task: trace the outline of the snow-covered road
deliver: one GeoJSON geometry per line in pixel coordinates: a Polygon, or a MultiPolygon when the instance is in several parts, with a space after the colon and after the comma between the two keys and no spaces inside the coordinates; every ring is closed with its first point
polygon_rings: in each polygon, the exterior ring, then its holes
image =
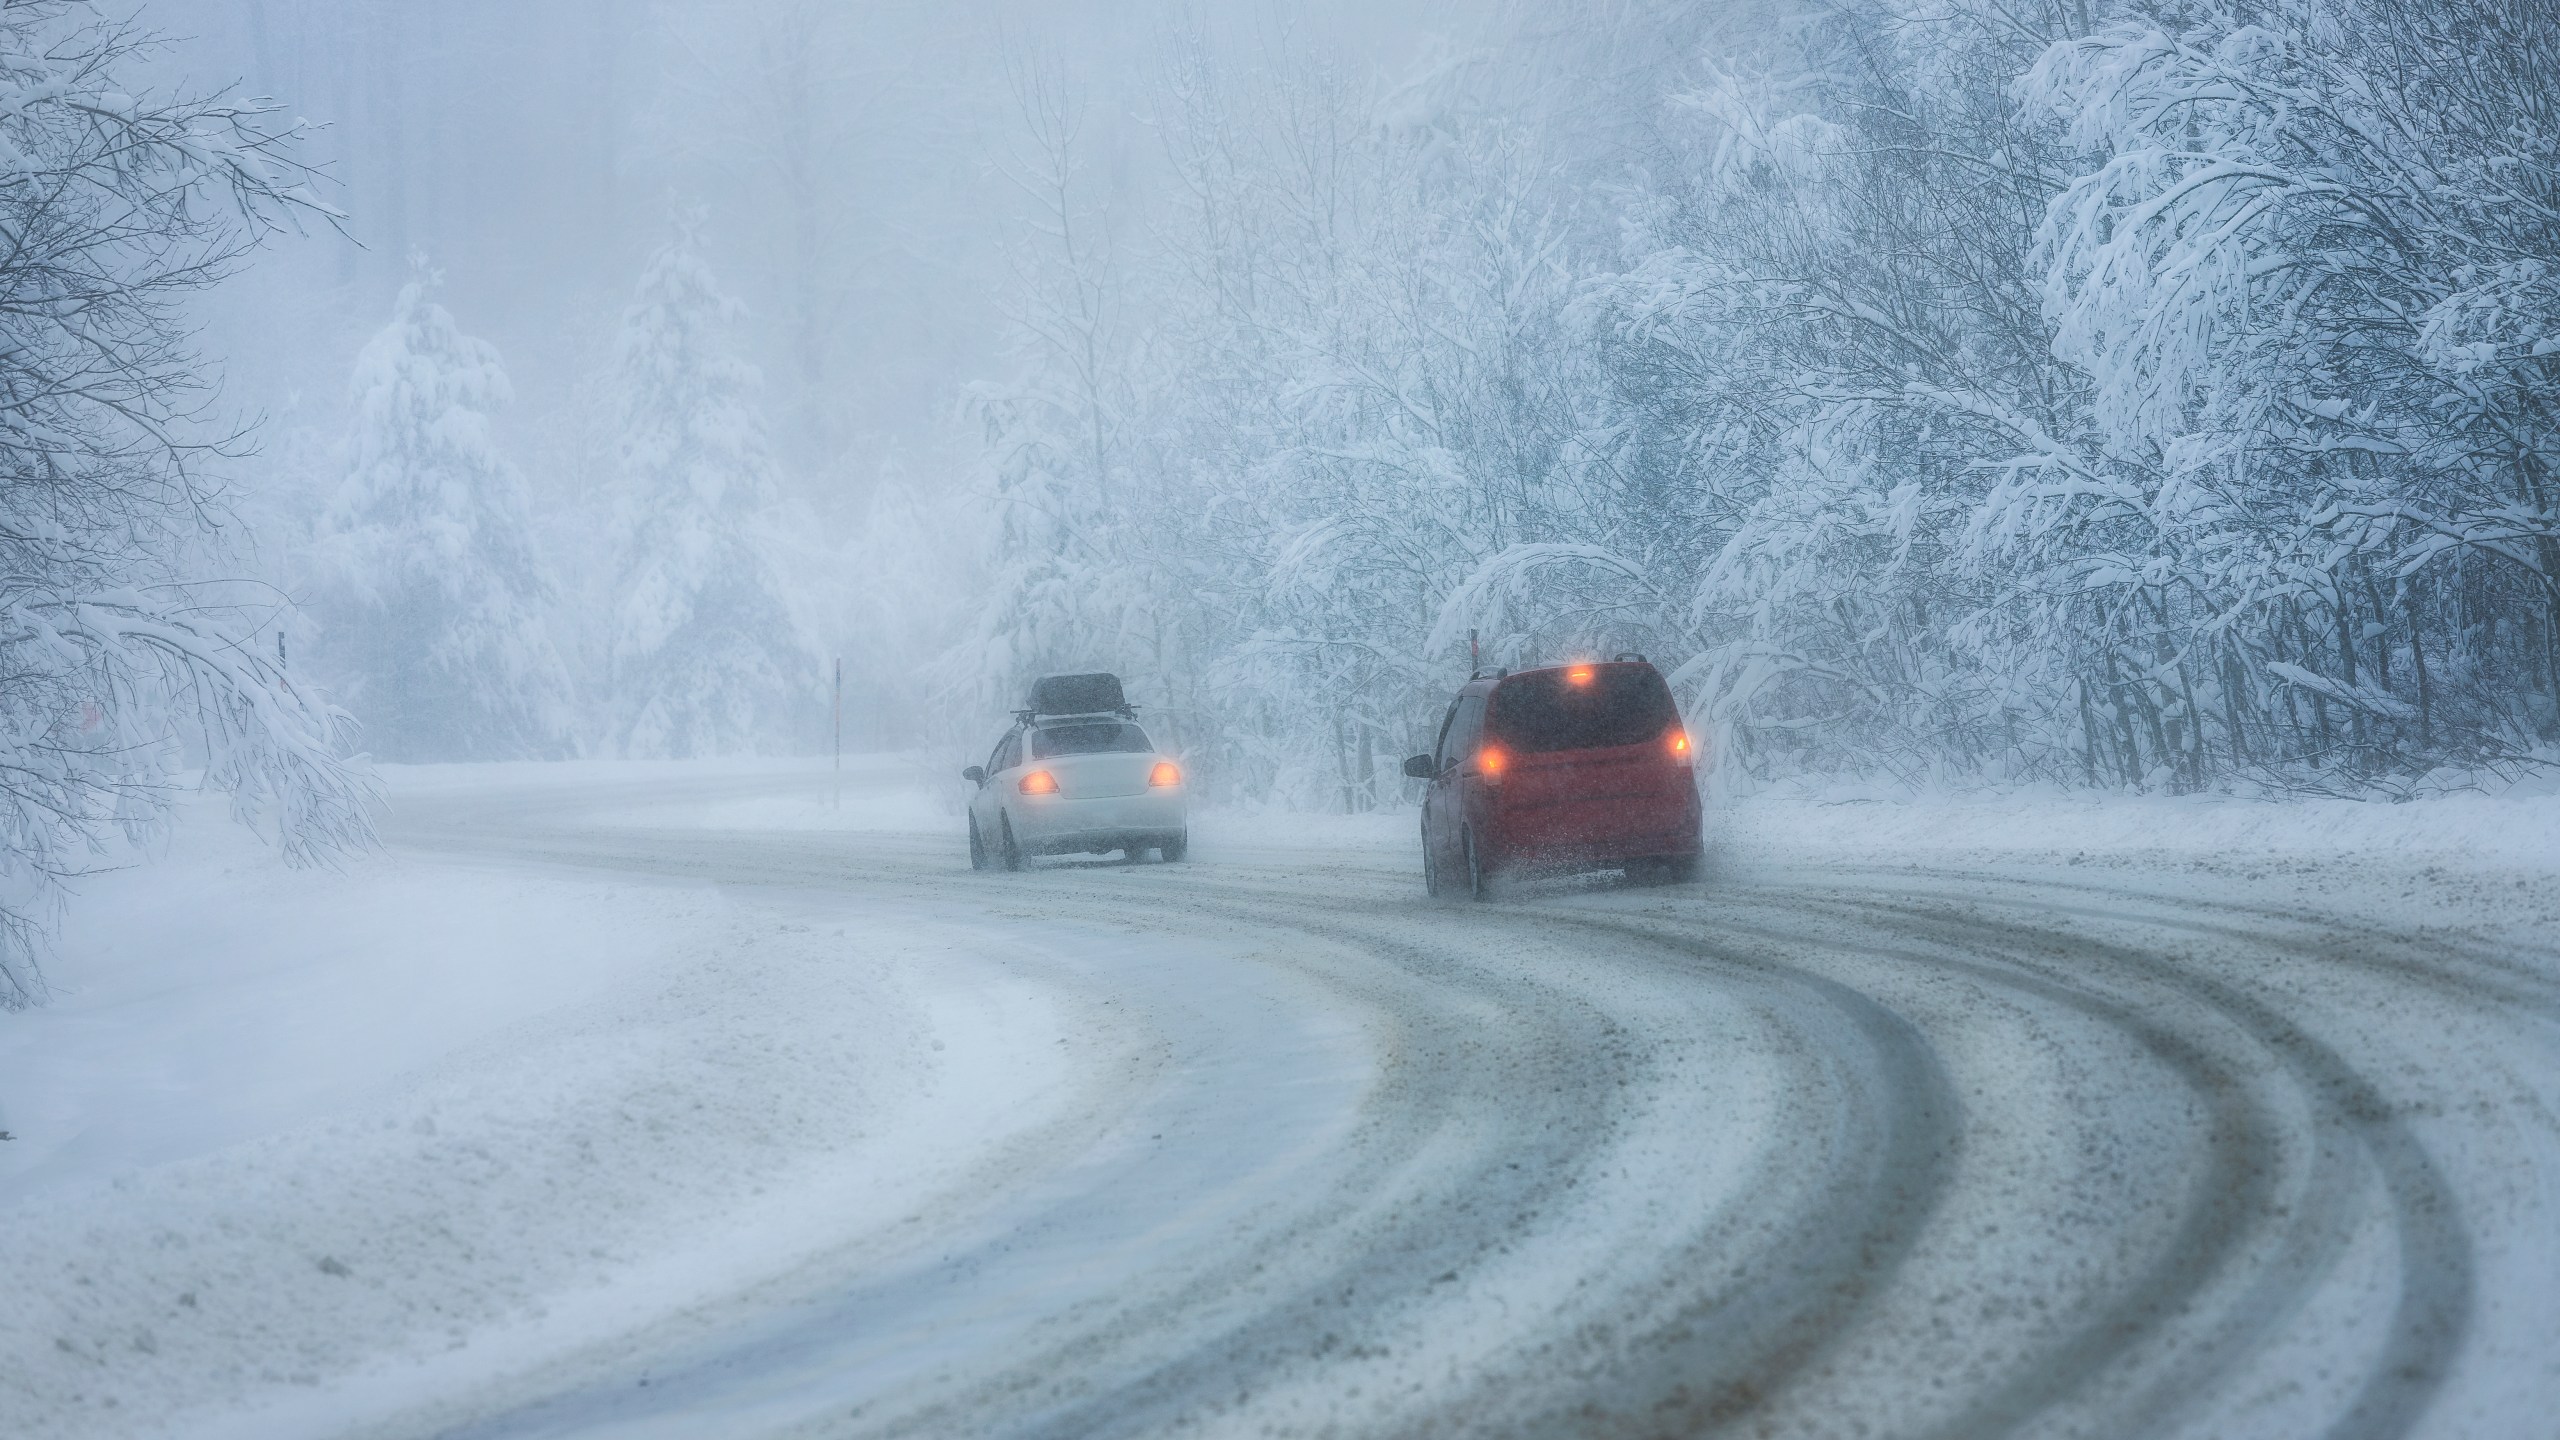
{"type": "Polygon", "coordinates": [[[721,776],[424,791],[400,807],[394,843],[434,862],[713,885],[792,932],[898,935],[908,1011],[880,1018],[883,1052],[976,1077],[873,1115],[874,1148],[703,1226],[761,1227],[793,1244],[706,1246],[727,1259],[606,1302],[235,1411],[226,1433],[534,1436],[1316,1434],[2473,1435],[2549,1433],[2560,1404],[2559,884],[2545,863],[2430,870],[2426,856],[2193,862],[1725,840],[1708,882],[1674,891],[1553,885],[1489,907],[1425,902],[1401,833],[1208,831],[1188,865],[1049,864],[1022,875],[969,873],[949,830],[780,828],[716,816],[747,782],[721,776]]]}

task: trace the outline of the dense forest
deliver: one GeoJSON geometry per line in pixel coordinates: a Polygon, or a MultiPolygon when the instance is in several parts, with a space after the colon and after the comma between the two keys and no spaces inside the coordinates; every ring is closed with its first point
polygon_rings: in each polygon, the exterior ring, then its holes
{"type": "Polygon", "coordinates": [[[854,745],[973,750],[1039,672],[1113,668],[1214,795],[1336,810],[1381,806],[1468,668],[1636,650],[1667,672],[1727,784],[1791,778],[2398,796],[2515,775],[2560,742],[2560,11],[2541,0],[1891,1],[1436,6],[1311,24],[1067,6],[1017,14],[777,0],[515,6],[177,0],[134,21],[78,0],[0,0],[0,441],[6,734],[0,1004],[32,995],[29,960],[64,881],[207,779],[302,854],[363,844],[372,760],[668,758],[824,748],[841,658],[854,745]]]}
{"type": "Polygon", "coordinates": [[[1004,518],[989,592],[952,671],[1003,688],[1045,664],[1114,657],[1139,672],[1239,788],[1355,807],[1382,801],[1478,642],[1485,665],[1634,649],[1660,661],[1732,770],[2191,790],[2219,785],[2389,792],[2474,778],[2546,752],[2560,722],[2560,549],[2552,471],[2560,380],[2559,11],[2507,0],[2104,6],[1957,1],[1801,7],[1783,24],[1646,12],[1449,63],[1382,90],[1304,54],[1233,64],[1175,45],[1151,116],[1173,184],[1143,236],[1108,246],[1107,197],[1085,183],[1066,86],[1025,86],[1024,178],[1048,201],[1022,338],[1032,378],[980,399],[1004,518]]]}

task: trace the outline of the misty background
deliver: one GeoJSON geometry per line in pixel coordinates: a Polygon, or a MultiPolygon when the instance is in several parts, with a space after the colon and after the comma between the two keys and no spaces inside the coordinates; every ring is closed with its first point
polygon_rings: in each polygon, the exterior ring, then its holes
{"type": "Polygon", "coordinates": [[[827,744],[829,667],[846,662],[850,744],[970,746],[1041,670],[1117,669],[1222,793],[1351,810],[1387,802],[1464,668],[1629,648],[1661,660],[1731,774],[1846,773],[2165,788],[2406,789],[2532,761],[2552,740],[2560,623],[2549,475],[2550,15],[2494,0],[2411,14],[2357,3],[2038,5],[1853,3],[1174,7],[761,3],[325,4],[294,0],[171,0],[147,9],[172,85],[243,83],[318,126],[302,143],[346,231],[278,242],[210,300],[208,348],[268,429],[238,488],[262,564],[302,608],[277,618],[384,759],[807,752],[827,744]],[[473,377],[422,405],[397,377],[414,365],[473,377]],[[458,453],[429,441],[450,409],[486,428],[458,453]]]}
{"type": "MultiPolygon", "coordinates": [[[[1485,38],[1502,23],[1491,7],[1322,4],[1239,16],[1123,5],[838,5],[809,0],[403,4],[296,0],[166,0],[137,13],[172,41],[154,78],[177,89],[238,85],[315,127],[301,144],[344,228],[279,239],[206,302],[206,352],[222,361],[230,401],[266,418],[259,460],[238,470],[240,513],[267,571],[303,608],[277,619],[386,759],[815,750],[829,744],[831,664],[848,661],[848,745],[909,744],[957,723],[973,735],[997,713],[950,714],[948,649],[969,622],[995,511],[987,438],[972,397],[1020,382],[1045,223],[1032,110],[1053,102],[1075,107],[1078,203],[1093,206],[1105,244],[1128,247],[1163,218],[1162,80],[1198,44],[1250,65],[1316,53],[1378,83],[1485,38]],[[613,553],[616,508],[629,509],[628,388],[619,350],[645,271],[682,236],[703,273],[704,345],[740,363],[737,422],[754,432],[758,545],[784,615],[760,615],[762,664],[652,679],[680,687],[761,686],[772,693],[688,734],[635,734],[611,702],[615,609],[631,576],[613,553]],[[569,680],[560,692],[503,643],[449,674],[404,681],[392,659],[435,622],[416,614],[361,639],[344,570],[381,569],[384,557],[347,554],[344,492],[363,428],[359,356],[417,281],[463,337],[487,343],[503,382],[474,405],[488,419],[487,463],[516,472],[535,543],[510,604],[533,609],[569,680]],[[468,687],[476,674],[553,713],[491,728],[428,692],[468,687]]],[[[397,551],[416,498],[392,496],[375,543],[397,551]]]]}

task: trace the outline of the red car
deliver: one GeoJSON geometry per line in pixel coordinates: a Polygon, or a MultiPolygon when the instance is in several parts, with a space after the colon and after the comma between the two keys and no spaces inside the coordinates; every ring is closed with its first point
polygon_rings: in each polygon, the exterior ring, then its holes
{"type": "Polygon", "coordinates": [[[1676,882],[1695,878],[1702,853],[1701,807],[1694,776],[1694,745],[1661,674],[1642,658],[1625,658],[1476,676],[1460,690],[1440,728],[1435,753],[1407,759],[1404,773],[1430,782],[1421,813],[1425,882],[1430,894],[1463,893],[1482,900],[1503,877],[1520,873],[1624,868],[1636,882],[1676,882]]]}

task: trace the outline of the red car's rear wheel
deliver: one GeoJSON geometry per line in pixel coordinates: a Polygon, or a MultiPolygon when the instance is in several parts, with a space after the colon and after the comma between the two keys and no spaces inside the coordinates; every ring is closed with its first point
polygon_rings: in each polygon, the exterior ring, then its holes
{"type": "Polygon", "coordinates": [[[1469,899],[1485,901],[1495,898],[1496,872],[1490,868],[1479,851],[1472,828],[1462,831],[1462,843],[1469,899]]]}

